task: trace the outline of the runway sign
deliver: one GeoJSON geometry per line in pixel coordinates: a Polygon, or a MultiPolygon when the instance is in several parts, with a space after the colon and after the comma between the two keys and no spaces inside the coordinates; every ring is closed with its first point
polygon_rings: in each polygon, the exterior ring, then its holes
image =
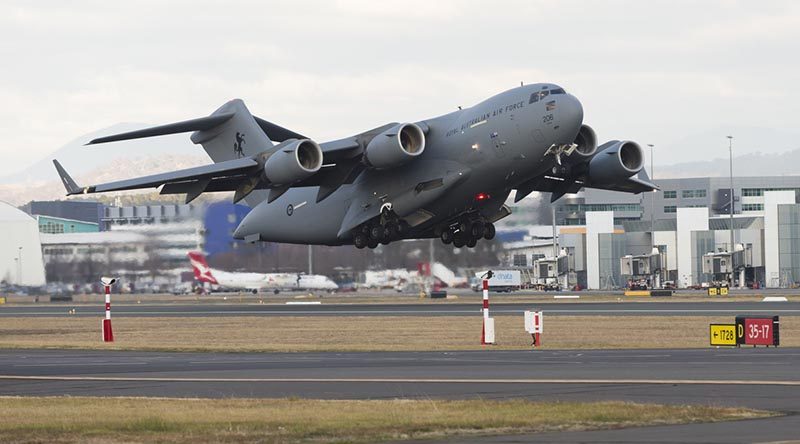
{"type": "Polygon", "coordinates": [[[0,305],[5,304],[6,300],[6,298],[4,297],[0,297],[0,305]]]}
{"type": "Polygon", "coordinates": [[[752,345],[779,346],[779,316],[767,317],[745,316],[736,316],[736,336],[738,345],[752,345]]]}
{"type": "Polygon", "coordinates": [[[728,287],[708,287],[707,291],[709,296],[726,296],[730,293],[728,287]]]}
{"type": "Polygon", "coordinates": [[[736,324],[710,324],[710,346],[737,346],[736,333],[736,324]]]}
{"type": "Polygon", "coordinates": [[[524,321],[525,331],[532,334],[535,333],[543,333],[543,316],[541,311],[524,311],[524,321]]]}

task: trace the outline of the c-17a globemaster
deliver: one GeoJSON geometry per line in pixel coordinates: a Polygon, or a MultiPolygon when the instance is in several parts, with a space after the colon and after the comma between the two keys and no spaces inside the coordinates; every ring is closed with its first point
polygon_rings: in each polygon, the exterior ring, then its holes
{"type": "Polygon", "coordinates": [[[191,141],[202,145],[215,164],[86,187],[78,186],[58,162],[54,162],[69,195],[161,187],[161,194],[186,194],[187,204],[204,192],[234,191],[234,203],[243,200],[252,208],[234,232],[234,238],[254,241],[333,245],[352,244],[361,249],[404,239],[439,238],[447,245],[474,247],[480,238],[491,239],[495,233],[494,223],[512,213],[504,203],[512,190],[516,190],[516,202],[534,191],[550,192],[553,201],[567,193],[574,193],[585,187],[637,193],[656,189],[643,170],[643,151],[636,142],[613,140],[598,146],[594,130],[583,123],[583,109],[578,99],[557,85],[541,83],[516,87],[469,107],[437,117],[411,123],[392,123],[349,137],[319,144],[298,133],[252,115],[240,99],[230,101],[206,117],[94,139],[87,144],[94,144],[193,131],[191,141]]]}

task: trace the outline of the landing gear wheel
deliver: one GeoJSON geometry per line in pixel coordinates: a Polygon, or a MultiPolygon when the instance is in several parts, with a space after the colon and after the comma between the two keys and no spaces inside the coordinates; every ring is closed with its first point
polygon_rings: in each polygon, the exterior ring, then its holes
{"type": "Polygon", "coordinates": [[[368,242],[367,247],[371,249],[373,249],[377,247],[378,245],[378,241],[373,239],[370,239],[368,242]]]}
{"type": "Polygon", "coordinates": [[[468,220],[462,220],[459,224],[458,229],[463,233],[470,233],[473,224],[468,220]]]}
{"type": "Polygon", "coordinates": [[[383,231],[383,227],[379,226],[373,226],[370,230],[370,238],[373,240],[378,241],[382,239],[383,231]]]}
{"type": "Polygon", "coordinates": [[[454,237],[453,242],[453,246],[457,248],[461,248],[466,244],[466,240],[463,234],[459,233],[457,233],[454,237]]]}
{"type": "Polygon", "coordinates": [[[386,241],[387,245],[391,239],[393,234],[393,230],[392,228],[388,226],[384,226],[383,229],[381,240],[381,242],[386,241]]]}
{"type": "Polygon", "coordinates": [[[442,231],[440,238],[445,245],[452,243],[454,240],[454,233],[450,230],[449,229],[442,231]]]}
{"type": "Polygon", "coordinates": [[[485,227],[483,223],[481,222],[476,222],[472,224],[472,225],[470,233],[472,237],[478,239],[482,237],[485,231],[485,227]]]}
{"type": "Polygon", "coordinates": [[[467,240],[466,245],[469,248],[473,248],[475,247],[477,243],[477,239],[475,237],[471,237],[467,240]]]}
{"type": "Polygon", "coordinates": [[[366,235],[362,233],[359,233],[355,235],[354,240],[354,245],[357,249],[361,249],[365,248],[368,244],[368,239],[366,235]]]}
{"type": "Polygon", "coordinates": [[[394,234],[396,238],[401,239],[408,233],[409,227],[408,223],[404,221],[399,221],[398,223],[394,225],[394,234]]]}
{"type": "Polygon", "coordinates": [[[484,239],[489,240],[493,239],[495,237],[496,231],[495,226],[491,223],[487,223],[485,227],[485,230],[483,235],[484,239]]]}

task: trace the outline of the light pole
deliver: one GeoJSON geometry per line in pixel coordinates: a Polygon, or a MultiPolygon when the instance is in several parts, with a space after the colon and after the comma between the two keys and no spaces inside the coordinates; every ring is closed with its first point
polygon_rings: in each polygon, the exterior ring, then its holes
{"type": "MultiPolygon", "coordinates": [[[[649,260],[649,264],[652,264],[652,253],[655,248],[654,217],[655,208],[654,199],[655,189],[650,192],[650,201],[651,206],[650,211],[650,224],[651,246],[650,256],[649,260]]],[[[650,176],[651,181],[654,182],[654,156],[653,152],[654,144],[650,144],[646,145],[650,148],[650,159],[651,163],[650,176]]],[[[657,288],[656,281],[660,281],[660,279],[655,279],[654,277],[654,282],[651,283],[652,288],[657,288]]],[[[651,276],[654,274],[652,268],[650,271],[651,276]]]]}
{"type": "Polygon", "coordinates": [[[733,226],[734,204],[733,170],[732,155],[732,142],[733,136],[728,135],[729,143],[729,154],[730,176],[730,214],[729,212],[730,220],[730,242],[728,250],[731,255],[729,261],[731,261],[730,285],[733,286],[733,263],[732,263],[734,248],[734,230],[733,226]]]}
{"type": "MultiPolygon", "coordinates": [[[[655,189],[650,194],[651,205],[650,214],[650,221],[651,243],[651,249],[655,248],[654,233],[654,210],[655,212],[654,203],[654,197],[655,189]]],[[[650,177],[651,181],[654,181],[654,161],[653,152],[654,144],[647,144],[650,149],[650,158],[651,162],[650,177]]]]}

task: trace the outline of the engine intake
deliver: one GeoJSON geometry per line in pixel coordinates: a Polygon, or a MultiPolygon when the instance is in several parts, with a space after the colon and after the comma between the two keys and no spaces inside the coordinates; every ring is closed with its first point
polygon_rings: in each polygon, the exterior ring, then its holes
{"type": "Polygon", "coordinates": [[[607,147],[595,155],[589,162],[589,179],[595,183],[615,183],[621,180],[626,179],[638,173],[643,168],[644,157],[642,149],[637,143],[630,141],[615,141],[610,143],[607,147]]]}
{"type": "Polygon", "coordinates": [[[321,169],[323,158],[322,150],[317,143],[309,139],[293,140],[281,147],[266,160],[263,169],[263,176],[271,183],[277,185],[288,185],[306,179],[321,169]]]}
{"type": "Polygon", "coordinates": [[[365,150],[364,157],[367,164],[373,168],[380,169],[395,167],[403,164],[423,153],[425,146],[425,137],[423,131],[416,125],[412,123],[404,123],[395,126],[377,135],[370,141],[365,150]]]}
{"type": "Polygon", "coordinates": [[[578,134],[573,142],[577,146],[573,154],[576,154],[581,157],[590,157],[595,154],[597,147],[597,137],[594,130],[589,126],[584,124],[580,128],[578,134]]]}

